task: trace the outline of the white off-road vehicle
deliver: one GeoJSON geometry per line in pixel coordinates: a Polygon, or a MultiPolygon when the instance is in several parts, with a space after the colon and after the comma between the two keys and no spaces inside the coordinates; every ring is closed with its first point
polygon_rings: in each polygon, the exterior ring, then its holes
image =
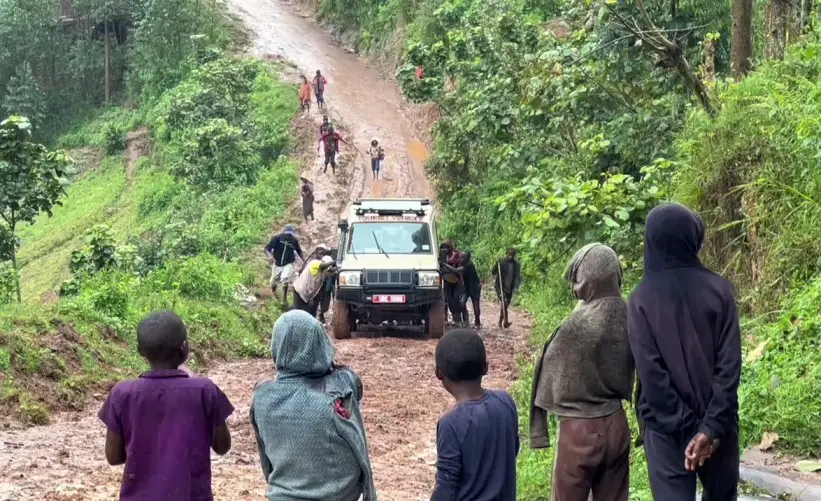
{"type": "Polygon", "coordinates": [[[347,219],[339,222],[338,271],[332,325],[334,337],[338,339],[349,339],[359,325],[377,325],[387,322],[409,325],[423,325],[425,332],[435,339],[444,335],[445,311],[438,257],[438,244],[435,211],[429,200],[419,199],[361,199],[353,203],[347,219]]]}

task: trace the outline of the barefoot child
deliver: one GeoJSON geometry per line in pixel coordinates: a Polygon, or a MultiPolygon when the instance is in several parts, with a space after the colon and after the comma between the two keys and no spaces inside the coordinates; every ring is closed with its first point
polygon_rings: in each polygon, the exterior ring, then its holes
{"type": "Polygon", "coordinates": [[[99,413],[99,417],[107,427],[105,450],[107,461],[112,465],[125,464],[120,494],[121,501],[157,499],[173,501],[212,500],[210,450],[224,456],[231,448],[231,437],[226,421],[235,409],[224,394],[210,379],[190,377],[178,368],[187,360],[189,352],[186,325],[174,312],[157,312],[151,314],[137,326],[138,351],[149,363],[150,369],[137,379],[120,382],[112,390],[99,413]]]}
{"type": "Polygon", "coordinates": [[[307,79],[303,74],[302,78],[302,82],[299,93],[302,109],[303,112],[310,112],[311,101],[312,87],[307,79]]]}
{"type": "Polygon", "coordinates": [[[456,401],[455,407],[440,418],[437,428],[437,465],[436,484],[431,501],[462,501],[485,500],[516,501],[516,458],[519,449],[518,418],[515,404],[509,394],[503,391],[484,390],[482,380],[488,369],[485,347],[481,337],[467,329],[457,329],[446,334],[438,343],[435,354],[436,376],[456,401]]]}

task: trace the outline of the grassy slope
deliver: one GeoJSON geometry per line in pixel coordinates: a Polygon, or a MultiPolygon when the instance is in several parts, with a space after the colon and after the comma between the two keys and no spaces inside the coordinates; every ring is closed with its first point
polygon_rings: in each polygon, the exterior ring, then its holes
{"type": "MultiPolygon", "coordinates": [[[[183,197],[177,181],[167,171],[172,160],[158,143],[154,154],[139,161],[131,183],[126,183],[124,155],[107,155],[98,166],[85,166],[52,217],[42,217],[19,233],[23,241],[20,254],[25,295],[24,305],[0,307],[0,406],[32,423],[45,422],[51,409],[80,407],[88,391],[144,369],[144,364],[134,351],[134,326],[141,316],[155,308],[174,308],[189,324],[196,367],[215,357],[262,354],[265,349],[264,339],[278,310],[264,306],[247,311],[233,298],[234,284],[256,285],[265,278],[251,248],[262,242],[296,196],[298,166],[284,158],[265,168],[255,186],[233,188],[212,197],[183,197]],[[165,224],[175,209],[175,203],[156,204],[170,196],[182,196],[176,204],[198,204],[202,219],[196,226],[197,235],[212,241],[222,238],[221,230],[226,214],[232,214],[232,234],[224,236],[242,250],[239,263],[227,265],[209,254],[176,261],[142,279],[114,271],[94,278],[79,297],[43,305],[39,298],[55,291],[67,276],[70,253],[85,244],[84,233],[99,222],[108,225],[119,242],[165,224]]],[[[280,83],[269,67],[254,81],[251,116],[270,130],[287,131],[297,103],[296,88],[280,83]]],[[[105,132],[111,123],[129,131],[141,123],[151,110],[112,108],[61,139],[61,147],[102,147],[105,132]]]]}

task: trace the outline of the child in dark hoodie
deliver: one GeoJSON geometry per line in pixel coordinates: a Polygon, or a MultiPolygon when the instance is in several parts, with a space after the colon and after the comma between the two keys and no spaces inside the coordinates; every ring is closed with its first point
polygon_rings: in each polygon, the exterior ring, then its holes
{"type": "Polygon", "coordinates": [[[637,412],[643,431],[651,488],[655,499],[667,501],[692,501],[696,494],[696,478],[700,479],[704,487],[702,499],[706,501],[736,500],[739,475],[738,416],[738,391],[741,369],[741,343],[736,303],[729,282],[703,266],[698,257],[704,238],[704,223],[696,213],[682,205],[666,204],[652,210],[646,221],[644,277],[628,301],[628,333],[640,383],[637,401],[637,412]]]}
{"type": "Polygon", "coordinates": [[[622,272],[618,257],[611,248],[596,242],[579,250],[569,264],[565,276],[570,283],[575,297],[581,301],[570,317],[565,320],[545,346],[534,375],[531,408],[531,446],[536,449],[549,447],[547,414],[552,413],[559,417],[559,431],[552,491],[553,501],[587,501],[591,493],[593,501],[627,501],[629,492],[629,467],[630,431],[621,400],[629,400],[632,394],[634,367],[627,336],[627,306],[621,294],[622,272]]]}

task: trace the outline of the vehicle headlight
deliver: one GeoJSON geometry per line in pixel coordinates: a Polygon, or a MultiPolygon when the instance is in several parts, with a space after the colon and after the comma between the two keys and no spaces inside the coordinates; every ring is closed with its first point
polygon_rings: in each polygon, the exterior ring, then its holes
{"type": "Polygon", "coordinates": [[[420,287],[439,287],[441,284],[441,278],[439,273],[435,271],[419,271],[418,274],[418,283],[420,287]]]}
{"type": "Polygon", "coordinates": [[[344,287],[361,287],[361,278],[362,274],[361,271],[343,271],[339,273],[339,286],[344,287]]]}

